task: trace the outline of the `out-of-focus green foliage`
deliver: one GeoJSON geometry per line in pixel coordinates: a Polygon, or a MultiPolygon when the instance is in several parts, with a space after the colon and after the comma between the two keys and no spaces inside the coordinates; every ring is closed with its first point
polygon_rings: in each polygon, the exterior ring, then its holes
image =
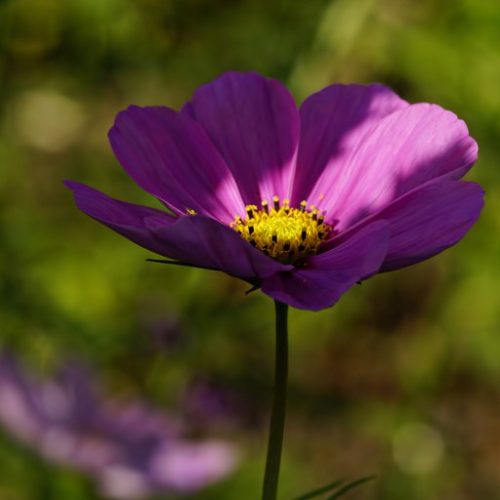
{"type": "MultiPolygon", "coordinates": [[[[486,186],[487,204],[480,222],[459,246],[416,267],[377,277],[349,292],[335,308],[318,313],[292,311],[290,399],[281,490],[284,499],[333,480],[375,473],[378,479],[353,493],[351,498],[389,500],[500,499],[500,168],[500,6],[497,0],[310,0],[306,2],[250,0],[2,0],[0,8],[0,344],[20,354],[36,370],[49,374],[63,356],[76,353],[97,368],[109,393],[144,397],[164,408],[182,412],[182,391],[197,376],[229,386],[265,416],[269,405],[273,365],[272,301],[257,292],[245,297],[245,285],[217,273],[167,267],[144,262],[151,255],[77,212],[62,180],[69,177],[94,185],[115,197],[147,204],[154,203],[125,176],[107,146],[106,135],[116,113],[129,104],[164,104],[178,108],[198,85],[229,69],[255,70],[288,83],[298,100],[332,82],[385,82],[410,101],[434,101],[454,111],[467,122],[480,147],[480,161],[471,176],[486,186]],[[173,321],[183,337],[175,344],[157,340],[173,321]]],[[[47,466],[4,434],[0,438],[0,499],[5,500],[65,499],[76,500],[94,498],[89,483],[73,472],[47,466]]],[[[200,429],[202,435],[227,437],[240,445],[245,459],[233,477],[195,497],[202,499],[257,499],[260,489],[266,434],[265,417],[253,425],[200,429]]]]}

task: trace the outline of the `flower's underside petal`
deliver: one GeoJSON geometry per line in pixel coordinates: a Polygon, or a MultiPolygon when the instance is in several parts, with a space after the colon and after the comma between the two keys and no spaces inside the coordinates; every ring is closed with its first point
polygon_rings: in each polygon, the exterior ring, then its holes
{"type": "Polygon", "coordinates": [[[232,172],[246,204],[257,204],[263,199],[271,200],[274,195],[289,199],[291,187],[291,178],[294,170],[299,131],[299,120],[298,111],[290,93],[280,82],[266,78],[254,73],[241,73],[229,72],[214,81],[199,88],[194,95],[192,101],[186,104],[182,112],[191,116],[202,125],[224,158],[232,172]]]}
{"type": "Polygon", "coordinates": [[[461,178],[477,159],[477,144],[469,135],[466,125],[453,114],[435,105],[425,104],[416,104],[391,114],[377,124],[358,146],[355,152],[341,168],[341,175],[335,175],[331,180],[324,178],[313,190],[323,190],[326,195],[321,207],[327,211],[329,218],[339,220],[337,228],[342,230],[383,208],[400,196],[414,188],[432,179],[442,177],[461,178]]]}
{"type": "Polygon", "coordinates": [[[138,185],[162,201],[178,214],[185,214],[189,208],[199,213],[209,215],[228,224],[237,214],[244,214],[244,206],[236,184],[229,169],[201,126],[189,117],[165,107],[152,107],[144,108],[132,106],[117,115],[115,123],[109,134],[110,143],[116,156],[126,171],[138,185]]]}
{"type": "Polygon", "coordinates": [[[169,247],[168,257],[194,265],[221,270],[233,276],[252,281],[266,278],[277,272],[292,269],[292,266],[279,263],[253,247],[234,230],[210,218],[202,216],[184,216],[170,226],[152,227],[153,232],[169,247]]]}
{"type": "Polygon", "coordinates": [[[334,84],[307,98],[300,108],[301,127],[299,149],[293,190],[292,203],[296,205],[305,200],[322,208],[322,195],[327,196],[334,187],[338,178],[343,175],[343,166],[369,130],[383,118],[397,110],[407,107],[408,103],[400,98],[390,89],[380,84],[362,85],[352,84],[348,85],[334,84]]]}
{"type": "Polygon", "coordinates": [[[376,214],[363,221],[355,227],[330,241],[330,245],[344,240],[348,241],[351,232],[359,231],[360,227],[378,220],[388,221],[390,228],[390,235],[388,251],[381,270],[388,271],[411,265],[426,259],[455,244],[462,239],[479,217],[483,204],[484,190],[476,183],[461,181],[439,180],[430,182],[407,193],[376,214]]]}
{"type": "Polygon", "coordinates": [[[164,212],[150,208],[121,201],[114,199],[95,189],[73,181],[66,181],[65,185],[72,190],[77,207],[86,214],[109,227],[123,236],[148,249],[161,255],[165,255],[169,248],[156,237],[146,225],[145,220],[154,221],[160,226],[172,224],[176,219],[172,216],[164,212]]]}
{"type": "Polygon", "coordinates": [[[78,208],[90,216],[138,244],[161,255],[189,264],[206,268],[219,269],[229,274],[243,279],[256,280],[267,278],[274,273],[292,268],[292,266],[282,264],[272,259],[253,247],[230,228],[208,217],[202,216],[184,216],[176,218],[157,210],[116,200],[111,198],[92,188],[72,181],[66,181],[66,185],[73,191],[78,208]]]}
{"type": "Polygon", "coordinates": [[[384,259],[387,249],[389,233],[388,223],[382,221],[377,221],[365,227],[337,247],[313,257],[308,260],[308,267],[303,269],[297,268],[290,272],[276,274],[263,282],[262,290],[275,299],[298,308],[313,310],[319,310],[331,306],[355,283],[376,273],[379,269],[384,259]]]}

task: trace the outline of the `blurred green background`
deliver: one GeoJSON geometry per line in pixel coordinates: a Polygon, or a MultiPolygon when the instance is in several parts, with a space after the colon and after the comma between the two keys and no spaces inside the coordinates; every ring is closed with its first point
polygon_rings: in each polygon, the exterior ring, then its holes
{"type": "MultiPolygon", "coordinates": [[[[497,0],[324,0],[292,1],[236,0],[2,0],[0,12],[0,345],[14,351],[37,372],[50,374],[62,358],[76,353],[95,368],[108,394],[146,398],[167,411],[183,412],[183,393],[194,379],[208,380],[237,393],[259,417],[241,425],[207,425],[197,430],[198,436],[225,437],[241,446],[243,463],[228,480],[194,496],[200,499],[255,499],[259,496],[266,441],[266,417],[271,397],[274,341],[272,301],[258,292],[245,297],[246,285],[220,274],[145,263],[150,254],[79,213],[61,180],[71,178],[93,185],[118,198],[151,205],[155,203],[125,176],[107,145],[106,134],[117,112],[129,104],[164,104],[178,109],[197,86],[228,70],[255,70],[286,82],[298,101],[332,82],[384,82],[410,101],[434,101],[463,117],[480,146],[480,161],[469,177],[484,184],[488,200],[480,222],[459,246],[419,266],[377,277],[350,291],[335,308],[317,313],[292,310],[289,410],[281,486],[283,500],[339,477],[353,478],[375,472],[379,479],[352,493],[349,498],[388,500],[453,500],[500,499],[500,196],[500,6],[497,0]],[[172,341],[172,327],[182,338],[172,341]]],[[[97,498],[84,478],[70,471],[45,465],[6,434],[0,434],[0,498],[4,500],[39,499],[75,500],[97,498]]]]}

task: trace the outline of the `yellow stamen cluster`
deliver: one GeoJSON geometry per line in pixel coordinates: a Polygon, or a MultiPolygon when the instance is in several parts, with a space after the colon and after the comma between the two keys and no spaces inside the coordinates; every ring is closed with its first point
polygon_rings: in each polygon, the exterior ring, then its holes
{"type": "Polygon", "coordinates": [[[287,199],[281,205],[279,198],[275,195],[272,207],[264,200],[260,209],[255,205],[246,206],[247,216],[243,219],[238,215],[231,224],[231,227],[254,246],[271,257],[283,262],[290,263],[306,256],[316,253],[321,243],[328,235],[332,229],[330,225],[324,222],[324,214],[313,206],[308,208],[306,200],[301,202],[299,208],[291,208],[287,199]]]}

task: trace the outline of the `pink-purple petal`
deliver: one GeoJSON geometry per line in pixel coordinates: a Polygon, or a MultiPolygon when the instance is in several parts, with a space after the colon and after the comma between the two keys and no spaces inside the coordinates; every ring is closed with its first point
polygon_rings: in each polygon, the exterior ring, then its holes
{"type": "Polygon", "coordinates": [[[337,302],[343,293],[357,282],[378,272],[386,254],[389,235],[388,224],[384,221],[377,221],[365,227],[338,246],[328,251],[308,259],[308,266],[303,269],[297,268],[290,272],[276,274],[263,282],[262,287],[263,292],[280,301],[298,308],[313,310],[319,310],[331,306],[337,302]]]}
{"type": "Polygon", "coordinates": [[[407,107],[408,103],[402,99],[390,89],[380,84],[363,85],[353,84],[348,85],[334,84],[308,97],[303,103],[300,109],[301,128],[299,149],[293,190],[292,203],[297,204],[305,199],[319,207],[323,198],[330,196],[335,187],[336,181],[342,174],[342,167],[369,130],[383,118],[397,110],[407,107]],[[317,188],[313,189],[317,182],[317,188]]]}
{"type": "Polygon", "coordinates": [[[213,142],[226,161],[234,176],[246,204],[257,204],[263,199],[270,200],[275,194],[285,199],[291,195],[291,181],[295,164],[299,130],[299,120],[298,111],[290,93],[280,82],[252,73],[243,73],[229,72],[210,83],[202,86],[196,91],[191,102],[183,108],[183,113],[192,117],[204,127],[213,142]]]}
{"type": "Polygon", "coordinates": [[[114,199],[95,189],[80,183],[72,181],[65,181],[65,185],[73,192],[76,205],[83,212],[141,246],[161,255],[165,254],[168,250],[164,243],[155,236],[146,225],[145,220],[149,220],[150,225],[153,220],[158,227],[172,224],[176,218],[162,211],[135,204],[128,203],[114,199]]]}
{"type": "Polygon", "coordinates": [[[441,252],[461,240],[478,219],[484,203],[483,199],[484,193],[483,189],[476,183],[460,181],[444,181],[436,184],[432,183],[406,194],[382,211],[375,217],[389,221],[391,233],[388,252],[381,270],[387,271],[396,269],[417,263],[441,252]]]}
{"type": "MultiPolygon", "coordinates": [[[[359,145],[355,153],[342,168],[342,175],[336,176],[333,190],[320,207],[328,211],[329,217],[338,220],[338,229],[343,230],[365,217],[378,211],[406,192],[434,178],[449,175],[461,177],[477,159],[477,144],[469,135],[466,125],[453,114],[436,105],[424,104],[416,104],[391,114],[377,124],[359,145]]],[[[323,189],[320,181],[314,189],[315,194],[323,189]]]]}
{"type": "Polygon", "coordinates": [[[228,223],[238,214],[244,214],[244,206],[236,184],[229,169],[201,126],[189,117],[165,107],[152,107],[144,108],[132,106],[117,115],[115,123],[109,134],[110,143],[116,156],[126,171],[139,186],[162,201],[177,214],[184,214],[190,209],[228,223]]]}
{"type": "Polygon", "coordinates": [[[380,271],[390,271],[417,263],[439,253],[462,239],[478,219],[484,204],[484,192],[480,185],[472,182],[456,181],[441,178],[431,181],[408,192],[383,209],[327,242],[326,249],[346,241],[361,228],[378,220],[384,220],[389,224],[390,234],[388,251],[380,271]]]}
{"type": "Polygon", "coordinates": [[[275,273],[292,269],[291,265],[282,264],[272,259],[252,246],[234,230],[210,218],[202,216],[184,216],[170,226],[156,227],[151,228],[155,234],[169,249],[168,257],[198,266],[221,270],[233,276],[254,282],[267,278],[275,273]]]}

